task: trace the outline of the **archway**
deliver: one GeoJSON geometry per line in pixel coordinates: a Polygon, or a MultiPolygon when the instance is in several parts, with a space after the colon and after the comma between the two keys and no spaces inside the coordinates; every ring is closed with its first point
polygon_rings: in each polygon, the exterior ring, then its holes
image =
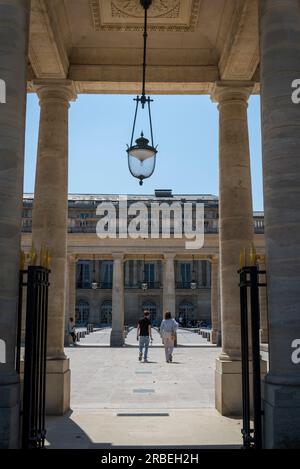
{"type": "Polygon", "coordinates": [[[101,304],[100,311],[100,325],[103,326],[111,326],[112,320],[112,301],[110,300],[106,300],[101,304]]]}
{"type": "Polygon", "coordinates": [[[185,327],[189,326],[189,321],[193,320],[194,318],[194,304],[189,301],[184,300],[180,303],[179,307],[179,311],[178,320],[181,325],[185,327]]]}
{"type": "Polygon", "coordinates": [[[145,301],[142,306],[142,311],[149,310],[151,322],[153,326],[158,326],[158,317],[157,306],[155,302],[153,301],[145,301]]]}

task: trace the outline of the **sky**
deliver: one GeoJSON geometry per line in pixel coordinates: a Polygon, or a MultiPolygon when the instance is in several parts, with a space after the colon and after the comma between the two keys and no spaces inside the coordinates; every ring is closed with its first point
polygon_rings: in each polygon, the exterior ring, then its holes
{"type": "MultiPolygon", "coordinates": [[[[132,95],[80,95],[75,103],[71,103],[69,120],[69,193],[118,194],[153,194],[155,189],[172,189],[174,194],[209,194],[218,195],[218,111],[216,105],[212,103],[209,96],[169,95],[165,96],[153,95],[152,112],[154,142],[158,149],[156,169],[152,177],[144,181],[144,185],[140,187],[137,179],[132,177],[128,169],[126,147],[130,142],[135,106],[132,95]]],[[[254,96],[250,99],[248,113],[254,210],[263,210],[260,105],[260,96],[254,96]]],[[[35,94],[29,94],[27,100],[27,111],[25,165],[24,192],[34,192],[34,185],[39,119],[39,109],[38,100],[35,94]]],[[[145,111],[140,112],[137,123],[137,132],[144,130],[145,136],[149,136],[148,126],[144,124],[145,111]]]]}

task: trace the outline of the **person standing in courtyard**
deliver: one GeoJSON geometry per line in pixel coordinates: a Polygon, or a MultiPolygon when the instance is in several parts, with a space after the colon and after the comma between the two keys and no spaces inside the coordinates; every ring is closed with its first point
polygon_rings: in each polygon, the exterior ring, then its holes
{"type": "Polygon", "coordinates": [[[175,342],[176,332],[178,327],[178,323],[172,317],[171,312],[166,312],[165,317],[162,322],[160,328],[160,332],[165,349],[166,362],[168,363],[172,362],[173,356],[173,351],[175,342]]]}
{"type": "Polygon", "coordinates": [[[144,317],[142,318],[138,321],[137,330],[137,339],[139,342],[139,361],[141,361],[143,357],[143,351],[144,353],[144,362],[147,362],[149,343],[150,343],[150,339],[153,340],[152,336],[150,316],[150,312],[146,309],[144,312],[144,317]]]}
{"type": "Polygon", "coordinates": [[[72,337],[73,345],[76,346],[76,333],[74,319],[72,317],[69,319],[68,326],[68,332],[71,337],[72,337]]]}

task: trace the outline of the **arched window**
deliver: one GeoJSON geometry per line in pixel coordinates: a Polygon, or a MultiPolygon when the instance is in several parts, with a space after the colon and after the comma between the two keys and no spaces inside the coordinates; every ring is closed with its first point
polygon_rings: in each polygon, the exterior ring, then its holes
{"type": "Polygon", "coordinates": [[[142,311],[149,310],[150,312],[150,318],[152,325],[157,325],[157,319],[158,321],[157,312],[157,307],[155,302],[151,301],[145,301],[142,306],[142,311]]]}
{"type": "Polygon", "coordinates": [[[79,300],[76,305],[76,325],[81,325],[83,326],[87,324],[89,319],[89,310],[90,310],[89,306],[89,302],[85,300],[79,300]]]}
{"type": "Polygon", "coordinates": [[[109,300],[102,302],[100,309],[100,325],[105,326],[110,326],[112,322],[112,302],[109,300]]]}
{"type": "Polygon", "coordinates": [[[187,326],[189,321],[193,320],[194,318],[194,306],[191,302],[187,301],[182,301],[179,306],[179,312],[178,319],[179,323],[183,325],[183,326],[187,326]]]}

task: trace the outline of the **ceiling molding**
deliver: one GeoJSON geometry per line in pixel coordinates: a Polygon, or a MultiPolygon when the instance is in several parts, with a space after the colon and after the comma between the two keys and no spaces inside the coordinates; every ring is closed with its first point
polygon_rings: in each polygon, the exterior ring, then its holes
{"type": "MultiPolygon", "coordinates": [[[[138,0],[129,0],[125,2],[122,0],[107,0],[105,3],[100,0],[89,0],[92,23],[95,31],[143,31],[143,20],[144,12],[138,0]]],[[[156,31],[189,32],[194,31],[196,27],[202,0],[155,0],[149,11],[149,17],[148,26],[149,30],[156,31]]]]}
{"type": "Polygon", "coordinates": [[[221,56],[219,63],[220,76],[222,80],[251,80],[256,70],[259,63],[259,50],[258,11],[258,5],[257,0],[238,0],[235,6],[235,10],[232,16],[231,26],[221,56]]]}
{"type": "Polygon", "coordinates": [[[45,0],[32,0],[31,5],[30,37],[29,48],[29,60],[37,78],[67,78],[68,70],[69,65],[68,58],[58,31],[56,27],[54,27],[50,19],[47,3],[45,0]]]}

